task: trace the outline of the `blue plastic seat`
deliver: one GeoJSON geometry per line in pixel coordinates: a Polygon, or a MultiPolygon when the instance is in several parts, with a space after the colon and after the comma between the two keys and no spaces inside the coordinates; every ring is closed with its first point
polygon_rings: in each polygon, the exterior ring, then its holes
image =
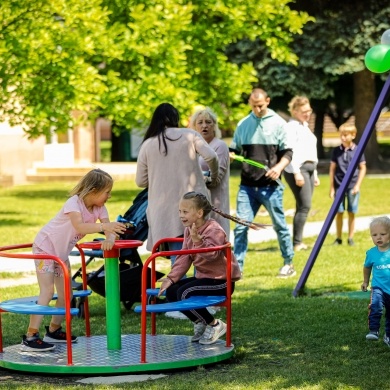
{"type": "MultiPolygon", "coordinates": [[[[213,306],[218,305],[226,301],[226,296],[193,296],[181,301],[173,302],[158,304],[154,304],[146,305],[146,313],[157,313],[173,311],[183,311],[204,308],[209,306],[213,306]]],[[[133,308],[136,313],[142,313],[142,306],[140,305],[133,308]]]]}
{"type": "MultiPolygon", "coordinates": [[[[0,302],[0,309],[6,312],[10,312],[20,314],[27,314],[50,315],[65,315],[65,308],[59,308],[51,306],[38,305],[37,303],[38,296],[31,296],[29,297],[25,297],[12,299],[0,302]]],[[[90,290],[83,290],[79,291],[75,291],[73,294],[74,297],[83,297],[88,296],[93,292],[90,290]]],[[[79,308],[71,308],[70,312],[72,316],[77,316],[79,312],[79,308]]],[[[54,294],[52,299],[55,300],[58,298],[57,294],[54,294]]]]}

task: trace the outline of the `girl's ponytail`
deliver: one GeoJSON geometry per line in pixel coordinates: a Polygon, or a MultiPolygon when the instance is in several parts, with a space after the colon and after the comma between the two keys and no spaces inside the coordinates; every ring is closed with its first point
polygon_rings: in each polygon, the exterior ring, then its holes
{"type": "Polygon", "coordinates": [[[252,229],[257,230],[264,229],[264,228],[272,226],[272,225],[261,224],[247,221],[231,215],[225,213],[217,208],[213,206],[211,206],[212,211],[213,211],[218,214],[237,223],[248,227],[252,229]]]}

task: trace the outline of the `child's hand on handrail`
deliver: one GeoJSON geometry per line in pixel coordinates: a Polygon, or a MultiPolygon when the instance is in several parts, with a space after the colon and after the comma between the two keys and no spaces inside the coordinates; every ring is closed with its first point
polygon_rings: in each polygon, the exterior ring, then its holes
{"type": "Polygon", "coordinates": [[[101,248],[103,251],[107,250],[111,250],[113,247],[115,243],[115,240],[109,239],[105,239],[107,240],[103,240],[102,243],[101,248]]]}

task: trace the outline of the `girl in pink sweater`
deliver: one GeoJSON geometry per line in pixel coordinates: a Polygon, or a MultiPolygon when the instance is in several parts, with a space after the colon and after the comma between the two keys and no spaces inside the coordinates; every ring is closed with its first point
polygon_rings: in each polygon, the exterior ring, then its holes
{"type": "MultiPolygon", "coordinates": [[[[223,251],[217,251],[190,255],[178,255],[169,274],[161,281],[160,296],[165,290],[168,303],[183,300],[193,296],[226,295],[226,257],[223,251]],[[196,268],[196,273],[194,277],[183,278],[192,265],[196,268]]],[[[189,192],[184,195],[179,204],[179,213],[181,221],[185,227],[183,249],[189,249],[213,247],[226,244],[228,240],[225,231],[214,219],[209,219],[208,216],[211,211],[217,212],[227,218],[232,219],[239,223],[247,224],[245,221],[239,221],[235,218],[223,213],[211,205],[205,195],[197,192],[189,192]]],[[[182,312],[194,323],[194,335],[191,341],[203,344],[213,344],[226,333],[226,325],[221,319],[217,319],[205,308],[182,312]]],[[[234,289],[235,281],[239,280],[241,276],[240,268],[233,254],[232,255],[232,293],[234,289]]],[[[252,223],[251,228],[258,228],[264,226],[255,226],[252,223]]]]}
{"type": "MultiPolygon", "coordinates": [[[[124,232],[126,228],[124,224],[117,222],[110,222],[105,204],[111,196],[111,192],[113,185],[113,179],[109,174],[99,169],[94,169],[85,175],[71,192],[70,197],[56,216],[47,223],[38,233],[33,244],[33,253],[41,255],[49,254],[60,258],[70,271],[70,265],[68,257],[75,244],[87,234],[104,232],[106,237],[101,246],[102,250],[109,250],[113,247],[116,235],[124,232]]],[[[53,315],[49,326],[46,326],[46,334],[42,340],[39,334],[39,329],[43,319],[43,315],[31,315],[27,332],[22,337],[21,350],[27,352],[40,352],[55,349],[55,343],[66,343],[66,333],[62,331],[61,325],[64,315],[53,315]]],[[[40,291],[37,303],[41,305],[48,305],[52,299],[55,288],[58,295],[55,307],[65,307],[63,271],[58,263],[50,259],[37,259],[35,262],[37,275],[40,291]]],[[[72,342],[76,342],[78,337],[72,336],[72,342]]]]}

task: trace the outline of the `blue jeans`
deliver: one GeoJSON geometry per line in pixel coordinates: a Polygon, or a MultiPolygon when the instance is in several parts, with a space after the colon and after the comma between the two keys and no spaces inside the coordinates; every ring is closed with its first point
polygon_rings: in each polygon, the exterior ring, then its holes
{"type": "Polygon", "coordinates": [[[358,205],[360,196],[360,192],[356,193],[357,194],[352,194],[352,189],[350,189],[346,191],[338,209],[338,213],[342,213],[345,211],[346,207],[345,206],[347,202],[347,211],[356,214],[358,211],[358,205]]]}
{"type": "Polygon", "coordinates": [[[384,307],[385,309],[385,331],[387,336],[390,337],[390,295],[384,292],[379,288],[373,287],[371,291],[371,301],[369,306],[368,325],[370,331],[379,331],[380,327],[380,322],[383,312],[384,307]]]}
{"type": "MultiPolygon", "coordinates": [[[[277,235],[278,241],[282,256],[284,260],[284,264],[291,264],[294,254],[290,233],[285,219],[283,207],[283,189],[279,186],[252,187],[240,185],[237,197],[237,216],[242,219],[247,220],[252,222],[262,204],[266,208],[272,220],[273,227],[277,235]]],[[[234,231],[234,253],[240,266],[241,271],[243,271],[244,263],[248,245],[248,227],[236,223],[234,231]]]]}
{"type": "MultiPolygon", "coordinates": [[[[169,242],[168,245],[168,249],[171,251],[181,250],[183,245],[183,243],[181,242],[169,242]]],[[[176,259],[177,255],[172,255],[170,257],[171,261],[171,265],[172,267],[176,259]]]]}

